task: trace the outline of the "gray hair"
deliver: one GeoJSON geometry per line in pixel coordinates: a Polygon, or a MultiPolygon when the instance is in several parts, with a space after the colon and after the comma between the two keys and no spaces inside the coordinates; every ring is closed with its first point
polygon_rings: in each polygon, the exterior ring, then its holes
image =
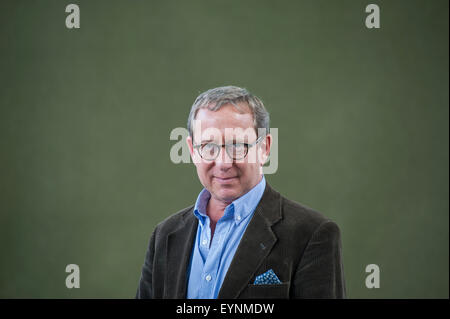
{"type": "Polygon", "coordinates": [[[253,95],[244,88],[233,86],[222,86],[224,87],[219,87],[208,90],[200,94],[193,103],[188,119],[187,128],[191,137],[193,137],[193,132],[192,123],[199,109],[206,108],[212,111],[218,111],[223,105],[230,104],[234,105],[237,109],[242,110],[237,104],[244,101],[249,107],[253,116],[254,128],[259,136],[259,132],[258,128],[265,129],[265,134],[270,133],[270,121],[269,114],[265,108],[263,102],[257,97],[253,95]]]}

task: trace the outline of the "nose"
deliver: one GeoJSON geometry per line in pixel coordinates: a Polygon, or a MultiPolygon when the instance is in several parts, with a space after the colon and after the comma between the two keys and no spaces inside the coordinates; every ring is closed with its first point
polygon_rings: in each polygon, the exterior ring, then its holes
{"type": "Polygon", "coordinates": [[[219,166],[221,169],[225,170],[233,166],[233,159],[230,157],[226,151],[225,146],[222,146],[220,150],[220,152],[215,161],[215,165],[219,166]]]}

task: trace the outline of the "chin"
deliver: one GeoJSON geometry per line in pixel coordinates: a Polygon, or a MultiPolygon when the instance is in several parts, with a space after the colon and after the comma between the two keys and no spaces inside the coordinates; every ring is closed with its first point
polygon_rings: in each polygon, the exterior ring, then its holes
{"type": "Polygon", "coordinates": [[[235,188],[230,188],[218,187],[220,188],[216,188],[215,192],[216,196],[223,200],[228,201],[233,201],[239,197],[240,197],[240,190],[235,188]]]}

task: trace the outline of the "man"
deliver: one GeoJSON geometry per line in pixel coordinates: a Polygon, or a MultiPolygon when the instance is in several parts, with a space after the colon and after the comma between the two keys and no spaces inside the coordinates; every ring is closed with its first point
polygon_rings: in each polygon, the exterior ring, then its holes
{"type": "Polygon", "coordinates": [[[193,104],[188,120],[189,135],[186,140],[200,181],[204,187],[193,206],[184,209],[160,223],[152,234],[142,271],[136,298],[345,298],[345,286],[341,250],[340,230],[336,224],[321,214],[284,197],[270,187],[262,173],[262,167],[268,158],[272,141],[269,129],[269,116],[262,102],[246,90],[238,87],[227,86],[212,89],[200,94],[193,104]]]}

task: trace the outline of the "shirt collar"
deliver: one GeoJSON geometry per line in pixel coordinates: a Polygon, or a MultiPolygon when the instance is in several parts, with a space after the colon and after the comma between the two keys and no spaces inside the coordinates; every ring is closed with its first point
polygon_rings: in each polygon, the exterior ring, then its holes
{"type": "Polygon", "coordinates": [[[203,188],[203,189],[200,193],[196,201],[194,208],[194,213],[197,218],[198,218],[202,225],[203,226],[207,218],[206,211],[207,205],[211,196],[210,192],[205,188],[203,188]]]}
{"type": "MultiPolygon", "coordinates": [[[[221,218],[234,218],[236,224],[238,224],[244,220],[252,214],[256,208],[264,192],[266,185],[265,178],[263,174],[261,181],[245,194],[234,201],[227,206],[224,212],[224,216],[221,218]]],[[[195,204],[194,209],[194,214],[199,220],[203,227],[207,218],[206,210],[208,202],[211,197],[210,192],[205,188],[203,188],[198,197],[195,204]]]]}

